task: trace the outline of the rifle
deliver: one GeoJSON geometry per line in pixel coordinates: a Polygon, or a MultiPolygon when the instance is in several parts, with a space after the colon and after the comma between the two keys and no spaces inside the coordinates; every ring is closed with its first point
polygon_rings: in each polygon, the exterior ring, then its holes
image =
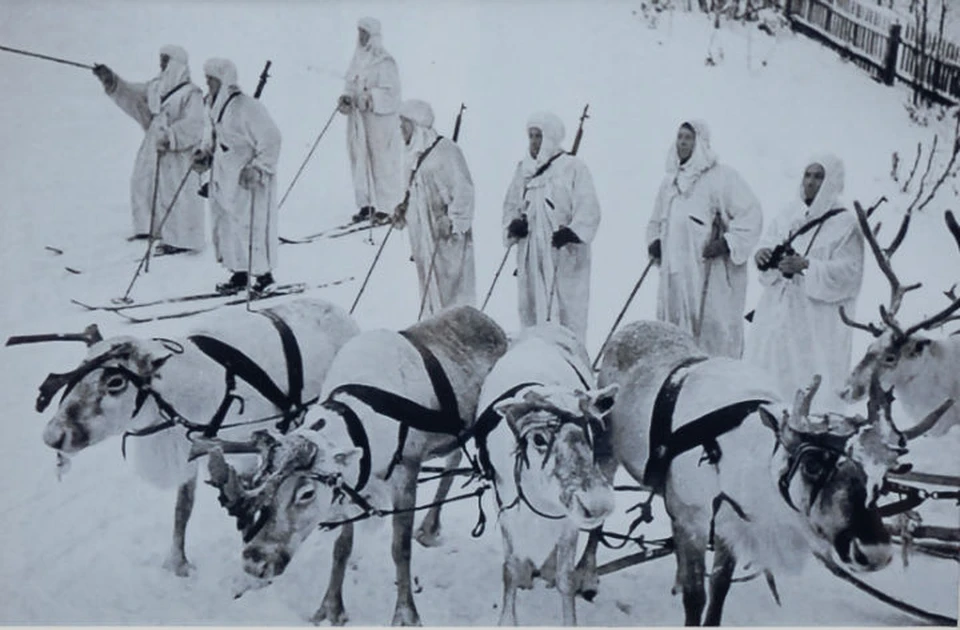
{"type": "Polygon", "coordinates": [[[262,93],[264,87],[269,76],[268,72],[272,64],[271,60],[267,60],[262,72],[259,77],[259,81],[254,94],[254,99],[259,99],[262,93]]]}
{"type": "Polygon", "coordinates": [[[456,119],[454,129],[451,140],[456,143],[458,139],[461,126],[463,112],[466,108],[462,102],[456,119]]]}
{"type": "Polygon", "coordinates": [[[582,139],[583,133],[584,122],[586,118],[589,118],[588,112],[589,104],[585,105],[585,106],[579,121],[579,125],[570,154],[575,156],[577,153],[582,139]]]}

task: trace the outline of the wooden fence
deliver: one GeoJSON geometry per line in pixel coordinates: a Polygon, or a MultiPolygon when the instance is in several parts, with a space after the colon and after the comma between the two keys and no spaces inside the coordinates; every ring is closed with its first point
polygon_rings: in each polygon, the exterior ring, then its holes
{"type": "Polygon", "coordinates": [[[890,86],[898,79],[906,82],[931,99],[950,104],[960,103],[960,45],[951,41],[938,39],[935,33],[923,33],[914,25],[901,26],[893,14],[878,7],[865,4],[860,0],[786,0],[785,11],[794,29],[829,45],[890,86]]]}

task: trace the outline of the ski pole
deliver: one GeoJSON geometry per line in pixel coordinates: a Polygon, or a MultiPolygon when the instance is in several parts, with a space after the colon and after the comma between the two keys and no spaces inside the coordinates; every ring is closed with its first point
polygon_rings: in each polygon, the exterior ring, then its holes
{"type": "Polygon", "coordinates": [[[481,308],[482,313],[485,309],[487,304],[491,296],[495,286],[500,276],[505,265],[510,252],[512,249],[515,243],[511,243],[505,252],[489,290],[486,295],[481,308]]]}
{"type": "MultiPolygon", "coordinates": [[[[433,237],[433,251],[427,277],[425,282],[424,289],[417,320],[419,322],[423,315],[429,291],[430,282],[434,274],[437,255],[439,251],[439,244],[433,231],[431,225],[431,234],[433,237]]],[[[439,283],[437,283],[438,297],[440,290],[439,283]]]]}
{"type": "Polygon", "coordinates": [[[313,145],[281,199],[277,207],[278,211],[283,206],[286,199],[301,175],[316,149],[320,141],[325,134],[339,108],[335,107],[328,120],[320,133],[317,137],[313,145]]]}
{"type": "Polygon", "coordinates": [[[156,207],[158,196],[159,186],[160,164],[162,152],[158,150],[157,155],[155,171],[155,176],[153,182],[153,190],[151,206],[151,212],[149,228],[149,232],[144,273],[149,273],[149,262],[151,250],[155,240],[154,235],[156,228],[156,207]]]}
{"type": "MultiPolygon", "coordinates": [[[[129,295],[139,274],[146,262],[148,256],[150,252],[149,246],[147,251],[141,259],[130,283],[123,297],[113,299],[113,303],[130,303],[129,295]]],[[[182,179],[169,204],[163,218],[157,230],[161,230],[170,214],[177,199],[188,179],[192,169],[188,167],[187,171],[182,179]]]]}
{"type": "Polygon", "coordinates": [[[599,362],[604,352],[606,347],[613,335],[626,313],[628,308],[648,273],[654,264],[656,259],[651,258],[631,292],[626,302],[615,321],[609,333],[605,339],[592,365],[593,370],[596,370],[599,362]]]}
{"type": "Polygon", "coordinates": [[[552,319],[551,315],[552,311],[552,305],[554,301],[554,298],[557,292],[559,275],[557,268],[558,265],[554,264],[554,275],[548,300],[547,309],[547,317],[546,319],[549,323],[552,319]]]}
{"type": "Polygon", "coordinates": [[[380,247],[368,271],[361,287],[350,309],[349,313],[352,315],[366,287],[376,265],[394,228],[393,222],[390,227],[382,242],[380,247]]]}
{"type": "Polygon", "coordinates": [[[250,192],[249,232],[248,247],[248,257],[246,291],[246,310],[251,311],[251,300],[253,281],[252,282],[253,274],[253,244],[255,197],[255,187],[251,187],[250,192]]]}
{"type": "Polygon", "coordinates": [[[91,70],[94,69],[92,65],[85,64],[61,58],[31,52],[23,50],[0,45],[0,50],[2,50],[18,54],[37,58],[91,70]]]}

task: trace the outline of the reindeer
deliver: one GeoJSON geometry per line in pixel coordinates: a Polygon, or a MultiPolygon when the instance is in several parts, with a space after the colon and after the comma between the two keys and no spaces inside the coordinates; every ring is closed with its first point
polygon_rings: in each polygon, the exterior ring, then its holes
{"type": "Polygon", "coordinates": [[[341,528],[334,546],[332,570],[327,590],[312,620],[341,625],[348,621],[342,598],[343,580],[353,545],[353,519],[392,513],[392,553],[396,568],[397,597],[393,625],[419,625],[420,619],[413,598],[410,570],[412,529],[418,475],[423,461],[446,455],[461,445],[460,435],[471,428],[483,379],[507,348],[507,337],[496,323],[473,307],[456,307],[400,332],[377,330],[362,333],[344,345],[331,366],[321,392],[322,403],[309,413],[303,427],[278,438],[262,432],[246,443],[210,441],[196,446],[194,455],[209,453],[210,480],[220,491],[220,499],[244,533],[244,570],[265,584],[282,573],[303,541],[319,526],[341,528]],[[262,464],[254,475],[245,475],[225,463],[221,452],[259,452],[262,464]]]}
{"type": "MultiPolygon", "coordinates": [[[[671,520],[677,563],[676,589],[682,591],[686,625],[718,625],[736,565],[749,563],[763,570],[776,597],[772,571],[796,569],[810,552],[832,557],[855,571],[875,571],[887,565],[893,557],[888,536],[875,503],[885,475],[896,463],[909,436],[900,434],[875,404],[869,407],[869,417],[811,416],[808,409],[821,379],[817,376],[809,388],[798,392],[791,410],[779,400],[776,387],[752,366],[738,360],[706,357],[691,337],[673,325],[660,322],[635,322],[615,335],[603,358],[598,383],[621,386],[608,421],[615,459],[644,486],[662,496],[671,520]],[[707,576],[705,552],[715,548],[708,607],[704,585],[707,576]]],[[[594,567],[598,535],[592,534],[582,564],[594,567]]]]}
{"type": "MultiPolygon", "coordinates": [[[[870,380],[877,376],[883,389],[892,389],[912,418],[920,418],[930,413],[932,408],[947,399],[960,401],[960,337],[953,336],[936,339],[918,333],[931,330],[957,318],[954,313],[960,309],[960,298],[952,290],[945,293],[951,301],[947,307],[911,326],[903,326],[895,319],[905,294],[920,287],[919,283],[904,286],[893,270],[891,258],[903,240],[907,230],[909,213],[905,217],[891,246],[885,249],[881,248],[867,221],[868,217],[859,204],[855,205],[861,229],[878,264],[891,286],[891,297],[888,305],[879,307],[882,325],[855,322],[841,309],[840,316],[847,325],[869,332],[876,338],[848,377],[840,397],[849,402],[861,400],[868,394],[870,380]]],[[[942,436],[952,427],[960,424],[960,405],[954,405],[941,419],[940,423],[930,431],[930,436],[942,436]]],[[[960,228],[949,210],[945,215],[946,224],[960,247],[960,228]]]]}
{"type": "Polygon", "coordinates": [[[597,391],[585,349],[570,330],[550,324],[526,329],[488,375],[482,389],[474,434],[487,477],[494,479],[504,551],[503,596],[500,624],[517,624],[516,605],[517,588],[531,588],[535,576],[554,579],[561,598],[564,625],[576,624],[575,601],[578,586],[574,563],[579,530],[597,528],[615,507],[612,486],[594,462],[593,438],[613,404],[616,385],[597,391]]]}
{"type": "Polygon", "coordinates": [[[64,374],[50,374],[41,387],[36,409],[42,412],[61,388],[65,389],[58,408],[42,434],[45,443],[58,452],[58,461],[114,436],[122,435],[125,457],[128,437],[135,472],[158,488],[177,488],[172,548],[163,566],[184,577],[193,569],[185,554],[185,534],[195,497],[197,463],[188,461],[192,436],[223,434],[237,439],[249,436],[255,430],[272,424],[284,431],[301,421],[307,402],[317,396],[335,353],[360,330],[344,310],[325,301],[304,299],[251,313],[244,310],[226,311],[210,329],[199,329],[185,339],[146,339],[124,336],[103,340],[98,333],[89,339],[87,357],[77,368],[64,374]]]}

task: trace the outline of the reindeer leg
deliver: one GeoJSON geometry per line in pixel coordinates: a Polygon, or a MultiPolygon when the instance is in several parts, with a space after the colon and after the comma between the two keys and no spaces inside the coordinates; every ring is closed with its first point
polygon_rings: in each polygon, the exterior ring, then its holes
{"type": "Polygon", "coordinates": [[[501,528],[504,552],[503,573],[503,597],[501,614],[498,622],[500,626],[508,625],[517,626],[516,604],[519,576],[519,561],[515,554],[512,540],[508,531],[501,521],[501,528]]]}
{"type": "Polygon", "coordinates": [[[685,531],[677,527],[675,522],[674,526],[675,554],[677,562],[677,582],[682,591],[683,603],[685,614],[685,626],[699,626],[706,601],[706,595],[704,586],[706,541],[692,532],[685,531]]]}
{"type": "Polygon", "coordinates": [[[170,570],[180,577],[187,577],[194,568],[192,564],[187,560],[185,553],[185,537],[186,527],[194,505],[197,477],[196,472],[193,477],[178,488],[174,519],[174,529],[172,545],[170,552],[163,565],[165,569],[170,570]]]}
{"type": "Polygon", "coordinates": [[[348,621],[348,616],[345,611],[342,598],[342,588],[348,561],[352,551],[353,544],[354,526],[351,522],[341,526],[341,532],[334,544],[333,553],[333,561],[329,583],[320,607],[311,618],[311,622],[316,625],[325,620],[329,620],[331,625],[342,626],[348,621]]]}
{"type": "MultiPolygon", "coordinates": [[[[582,555],[576,569],[579,582],[577,591],[587,602],[592,602],[599,590],[599,577],[597,573],[597,553],[600,541],[601,525],[590,532],[582,555]]],[[[613,454],[609,431],[597,436],[595,443],[595,454],[600,469],[605,478],[612,484],[618,465],[619,465],[613,454]]]]}
{"type": "Polygon", "coordinates": [[[562,607],[562,621],[564,626],[576,626],[576,618],[575,598],[577,593],[577,582],[575,574],[576,548],[578,533],[576,528],[572,527],[563,533],[555,549],[557,561],[557,588],[560,595],[562,607]]]}
{"type": "Polygon", "coordinates": [[[393,527],[392,554],[396,567],[397,598],[392,625],[422,625],[414,602],[411,583],[410,563],[412,552],[412,538],[414,514],[411,510],[416,504],[416,488],[419,465],[413,465],[403,461],[394,471],[393,484],[393,505],[398,512],[393,515],[393,527]]]}
{"type": "MultiPolygon", "coordinates": [[[[441,506],[437,505],[428,510],[416,533],[416,541],[424,547],[433,547],[441,545],[440,532],[440,516],[441,506]]],[[[442,478],[433,501],[438,503],[446,499],[454,480],[454,475],[448,475],[442,478]]],[[[462,457],[462,452],[458,449],[451,453],[446,459],[444,469],[449,470],[459,467],[462,457]]]]}
{"type": "Polygon", "coordinates": [[[533,577],[539,576],[546,584],[547,589],[556,587],[557,575],[557,551],[555,547],[550,553],[544,562],[537,570],[533,577]]]}
{"type": "Polygon", "coordinates": [[[714,566],[710,578],[710,597],[703,625],[708,626],[720,626],[723,606],[731,585],[732,578],[736,565],[736,559],[728,545],[718,538],[716,544],[716,552],[714,560],[714,566]]]}

